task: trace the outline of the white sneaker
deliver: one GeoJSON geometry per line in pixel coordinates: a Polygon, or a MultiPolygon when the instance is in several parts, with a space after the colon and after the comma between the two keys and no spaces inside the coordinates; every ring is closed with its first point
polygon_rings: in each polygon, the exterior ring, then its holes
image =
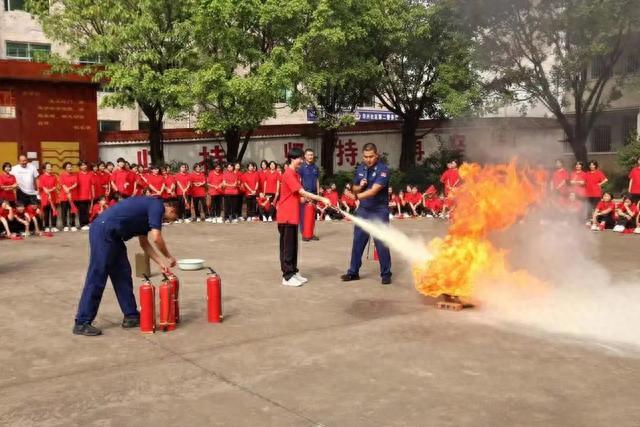
{"type": "Polygon", "coordinates": [[[297,279],[295,275],[288,280],[287,280],[283,278],[282,281],[282,285],[287,286],[294,287],[298,287],[303,285],[303,283],[297,279]]]}
{"type": "Polygon", "coordinates": [[[237,224],[238,223],[238,219],[234,219],[232,222],[233,224],[237,224]]]}
{"type": "Polygon", "coordinates": [[[177,218],[176,223],[180,224],[184,222],[182,219],[178,219],[177,218]]]}
{"type": "Polygon", "coordinates": [[[332,219],[328,216],[326,216],[325,219],[325,221],[332,221],[332,219]]]}
{"type": "Polygon", "coordinates": [[[625,228],[623,225],[616,225],[613,229],[614,232],[624,232],[625,228]]]}
{"type": "Polygon", "coordinates": [[[304,284],[308,282],[308,279],[302,276],[298,273],[297,272],[294,276],[297,280],[304,284]]]}
{"type": "Polygon", "coordinates": [[[389,214],[389,220],[393,220],[394,218],[395,217],[391,214],[389,214]]]}
{"type": "Polygon", "coordinates": [[[163,225],[164,226],[168,226],[172,224],[169,222],[163,222],[162,226],[163,225]]]}
{"type": "Polygon", "coordinates": [[[594,225],[591,226],[591,230],[594,231],[598,231],[598,226],[594,224],[594,225]]]}
{"type": "Polygon", "coordinates": [[[638,228],[634,229],[634,233],[636,234],[640,234],[640,227],[636,227],[638,228]]]}
{"type": "Polygon", "coordinates": [[[184,223],[190,223],[193,221],[190,219],[186,219],[185,218],[184,223]]]}
{"type": "Polygon", "coordinates": [[[47,233],[51,232],[51,229],[50,228],[46,228],[45,227],[44,232],[47,233]]]}
{"type": "Polygon", "coordinates": [[[197,218],[196,221],[196,222],[200,223],[198,222],[201,222],[201,218],[197,218]]]}
{"type": "Polygon", "coordinates": [[[63,230],[64,232],[68,232],[69,231],[69,227],[64,227],[63,230]]]}
{"type": "Polygon", "coordinates": [[[218,217],[216,222],[220,224],[222,224],[224,222],[222,217],[218,217]]]}
{"type": "Polygon", "coordinates": [[[240,217],[239,220],[241,221],[245,221],[245,218],[244,217],[240,217]]]}
{"type": "Polygon", "coordinates": [[[262,216],[262,220],[263,222],[267,222],[267,220],[266,216],[262,216]]]}
{"type": "Polygon", "coordinates": [[[429,218],[433,218],[433,215],[429,214],[427,214],[426,217],[429,218]]]}
{"type": "Polygon", "coordinates": [[[53,227],[52,229],[51,227],[51,232],[56,233],[60,231],[60,230],[55,227],[53,227]]]}
{"type": "Polygon", "coordinates": [[[86,226],[81,227],[82,232],[83,231],[87,231],[89,230],[89,226],[85,225],[86,226]]]}
{"type": "Polygon", "coordinates": [[[73,232],[75,232],[79,230],[74,226],[69,229],[73,232]]]}
{"type": "Polygon", "coordinates": [[[273,218],[271,217],[269,217],[268,220],[268,222],[273,222],[273,218]]]}
{"type": "Polygon", "coordinates": [[[228,219],[224,221],[226,224],[230,224],[232,222],[228,219]]]}

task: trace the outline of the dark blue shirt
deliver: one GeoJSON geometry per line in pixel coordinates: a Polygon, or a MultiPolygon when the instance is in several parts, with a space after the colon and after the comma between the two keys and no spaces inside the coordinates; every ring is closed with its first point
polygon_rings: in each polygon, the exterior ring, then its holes
{"type": "Polygon", "coordinates": [[[359,164],[356,170],[354,180],[354,185],[359,185],[362,179],[367,179],[367,186],[360,191],[370,190],[375,183],[383,187],[375,196],[360,200],[360,208],[368,210],[384,209],[388,209],[388,199],[389,175],[390,175],[388,166],[380,161],[368,169],[364,163],[359,164]]]}
{"type": "Polygon", "coordinates": [[[315,194],[317,193],[317,183],[319,178],[320,172],[318,166],[315,164],[308,164],[307,162],[303,162],[302,166],[297,171],[301,178],[303,189],[308,192],[315,194]]]}
{"type": "Polygon", "coordinates": [[[95,221],[104,224],[109,233],[118,237],[125,241],[130,239],[135,236],[147,235],[151,229],[161,230],[164,213],[164,205],[162,200],[157,198],[144,196],[140,197],[131,197],[123,200],[111,207],[107,209],[95,219],[95,221]]]}

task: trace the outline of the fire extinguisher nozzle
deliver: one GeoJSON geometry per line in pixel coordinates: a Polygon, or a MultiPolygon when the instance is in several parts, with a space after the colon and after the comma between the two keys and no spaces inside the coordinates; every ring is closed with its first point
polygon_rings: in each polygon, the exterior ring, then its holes
{"type": "Polygon", "coordinates": [[[147,282],[151,280],[150,279],[148,275],[144,274],[143,275],[144,278],[147,282]]]}
{"type": "Polygon", "coordinates": [[[209,267],[207,267],[209,271],[210,269],[210,274],[217,274],[215,270],[213,268],[209,267]]]}
{"type": "Polygon", "coordinates": [[[168,276],[166,275],[168,274],[162,273],[162,275],[164,279],[165,280],[169,280],[168,276]]]}

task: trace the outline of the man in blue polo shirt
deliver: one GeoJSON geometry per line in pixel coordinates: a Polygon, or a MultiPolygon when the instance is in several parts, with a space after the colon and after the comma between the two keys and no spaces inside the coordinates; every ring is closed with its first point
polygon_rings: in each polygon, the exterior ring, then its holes
{"type": "Polygon", "coordinates": [[[124,315],[122,328],[131,328],[139,326],[139,314],[133,290],[132,271],[127,255],[126,241],[137,236],[143,251],[164,270],[175,266],[176,260],[169,252],[162,236],[161,231],[163,221],[175,221],[177,217],[175,206],[163,203],[161,199],[150,197],[131,197],[120,202],[106,210],[96,218],[91,225],[89,234],[90,254],[89,266],[76,317],[73,333],[78,335],[93,336],[100,335],[102,331],[91,324],[96,317],[107,279],[111,279],[119,305],[124,315]],[[165,259],[160,256],[149,242],[150,238],[165,259]]]}
{"type": "MultiPolygon", "coordinates": [[[[320,172],[318,167],[315,163],[315,154],[313,150],[308,148],[304,153],[304,161],[302,165],[298,170],[298,174],[300,175],[302,184],[304,190],[312,194],[319,195],[319,180],[320,172]]],[[[304,218],[304,210],[306,203],[314,203],[310,201],[306,201],[301,204],[301,208],[300,223],[299,227],[301,232],[303,230],[304,218]]],[[[302,238],[303,241],[316,240],[320,240],[314,233],[311,239],[302,238]]]]}
{"type": "MultiPolygon", "coordinates": [[[[357,216],[366,219],[389,223],[388,200],[389,170],[387,165],[381,162],[375,144],[368,143],[363,146],[363,162],[357,167],[352,189],[360,203],[357,212],[357,216]]],[[[362,262],[362,256],[365,248],[370,238],[369,234],[360,228],[355,226],[350,265],[346,274],[342,275],[341,279],[346,282],[360,279],[359,272],[362,262]]],[[[374,243],[378,253],[381,272],[381,284],[386,285],[391,284],[391,259],[389,249],[381,242],[374,238],[374,243]]]]}

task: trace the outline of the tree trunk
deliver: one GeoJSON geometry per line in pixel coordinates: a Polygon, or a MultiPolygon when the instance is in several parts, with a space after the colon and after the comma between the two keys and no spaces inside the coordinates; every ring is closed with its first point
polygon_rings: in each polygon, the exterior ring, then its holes
{"type": "Polygon", "coordinates": [[[150,147],[150,152],[151,160],[152,164],[157,165],[163,165],[165,160],[164,161],[163,138],[163,123],[161,119],[159,120],[155,117],[149,117],[149,131],[148,136],[150,147]]]}
{"type": "Polygon", "coordinates": [[[236,162],[238,158],[238,153],[240,144],[241,136],[239,129],[235,128],[224,130],[224,138],[227,144],[226,154],[227,162],[236,162]]]}
{"type": "Polygon", "coordinates": [[[237,159],[238,162],[242,162],[244,156],[249,142],[253,133],[253,130],[249,130],[251,131],[246,132],[244,139],[242,143],[242,147],[240,149],[237,159]]]}
{"type": "Polygon", "coordinates": [[[337,139],[337,129],[324,129],[322,134],[321,157],[321,166],[326,176],[330,176],[334,174],[334,160],[335,150],[337,139]]]}
{"type": "Polygon", "coordinates": [[[400,170],[405,171],[415,167],[416,145],[416,133],[420,119],[410,116],[404,118],[402,126],[402,131],[401,152],[399,166],[400,170]]]}
{"type": "Polygon", "coordinates": [[[579,132],[577,132],[573,138],[569,137],[569,143],[575,156],[576,160],[582,162],[587,171],[588,154],[586,145],[588,141],[588,135],[585,135],[579,132]]]}

